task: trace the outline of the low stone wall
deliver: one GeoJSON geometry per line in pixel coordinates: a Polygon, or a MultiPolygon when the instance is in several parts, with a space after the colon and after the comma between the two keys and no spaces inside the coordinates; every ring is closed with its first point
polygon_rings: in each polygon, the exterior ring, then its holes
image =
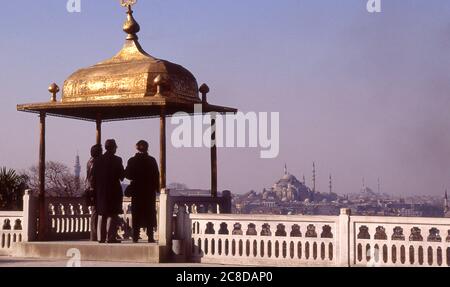
{"type": "Polygon", "coordinates": [[[351,261],[351,265],[358,266],[426,266],[434,267],[445,266],[450,266],[450,219],[444,218],[421,218],[413,217],[409,218],[389,217],[384,217],[352,216],[350,219],[350,241],[351,247],[349,256],[351,261]]]}
{"type": "Polygon", "coordinates": [[[22,242],[23,238],[23,211],[16,212],[12,212],[0,211],[0,255],[5,255],[10,254],[12,248],[15,242],[22,242]]]}
{"type": "Polygon", "coordinates": [[[190,215],[190,223],[192,224],[190,244],[190,257],[194,262],[227,264],[277,266],[337,266],[341,265],[339,253],[342,247],[339,238],[340,223],[338,217],[316,216],[285,216],[251,215],[190,215]]]}
{"type": "MultiPolygon", "coordinates": [[[[351,216],[349,210],[343,209],[339,216],[293,216],[225,214],[229,206],[229,197],[212,198],[202,197],[171,196],[169,192],[163,190],[157,203],[159,246],[168,248],[173,255],[172,260],[218,264],[280,266],[429,266],[450,266],[450,219],[438,218],[351,216]]],[[[89,239],[91,210],[86,207],[82,198],[48,198],[47,235],[49,241],[60,241],[89,239]]],[[[0,255],[7,255],[12,253],[15,243],[32,241],[36,240],[38,220],[38,210],[37,199],[28,191],[24,197],[24,210],[17,212],[0,212],[0,255]]],[[[124,224],[120,233],[124,238],[130,235],[131,218],[130,201],[124,200],[124,224]]]]}
{"type": "Polygon", "coordinates": [[[287,216],[265,215],[232,215],[192,214],[184,221],[189,228],[184,235],[187,242],[186,252],[191,261],[209,263],[275,266],[339,266],[343,267],[356,266],[364,267],[377,266],[419,266],[446,267],[450,266],[450,219],[438,218],[364,217],[350,215],[349,210],[343,209],[340,216],[287,216]]]}
{"type": "MultiPolygon", "coordinates": [[[[90,236],[92,208],[86,206],[84,198],[48,197],[45,202],[47,212],[46,221],[46,241],[89,240],[90,236]]],[[[155,233],[155,239],[159,240],[162,245],[169,246],[176,230],[176,215],[179,209],[187,207],[191,213],[214,211],[222,212],[228,211],[231,205],[231,197],[228,192],[223,196],[215,198],[204,196],[198,196],[194,197],[177,195],[171,196],[169,191],[164,190],[161,196],[157,196],[156,209],[157,219],[163,230],[158,228],[155,233]],[[161,232],[165,236],[158,236],[161,232]]],[[[23,198],[23,211],[13,212],[0,212],[0,254],[9,254],[15,242],[20,242],[36,241],[39,222],[39,207],[38,198],[28,189],[23,198]]],[[[119,235],[124,239],[129,239],[131,235],[132,218],[131,213],[132,206],[130,198],[124,198],[123,205],[124,214],[120,216],[122,220],[119,230],[119,235]]],[[[141,238],[146,240],[146,232],[141,229],[141,238]]]]}

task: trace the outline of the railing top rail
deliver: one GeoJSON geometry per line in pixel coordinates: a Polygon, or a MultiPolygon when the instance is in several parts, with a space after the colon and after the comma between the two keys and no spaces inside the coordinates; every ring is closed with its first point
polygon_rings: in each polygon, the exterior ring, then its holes
{"type": "Polygon", "coordinates": [[[45,204],[48,205],[60,205],[67,206],[71,205],[75,207],[82,205],[84,205],[85,201],[86,201],[85,198],[79,197],[74,198],[60,197],[54,197],[52,198],[48,197],[47,199],[46,197],[45,204]]]}
{"type": "Polygon", "coordinates": [[[21,211],[0,211],[0,218],[7,217],[23,217],[23,212],[21,211]]]}
{"type": "Polygon", "coordinates": [[[202,196],[171,196],[171,198],[172,202],[177,203],[195,203],[199,204],[204,203],[220,203],[224,202],[229,199],[223,197],[219,197],[215,198],[202,196]]]}
{"type": "Polygon", "coordinates": [[[350,218],[351,222],[374,224],[378,223],[383,224],[408,224],[415,225],[413,224],[429,225],[427,224],[436,225],[450,225],[450,218],[435,218],[413,217],[395,217],[373,216],[351,216],[350,218]]]}
{"type": "Polygon", "coordinates": [[[253,215],[231,214],[190,214],[189,217],[193,220],[208,220],[221,221],[219,220],[228,221],[274,221],[297,222],[316,222],[333,223],[338,221],[339,216],[314,216],[292,215],[253,215]]]}

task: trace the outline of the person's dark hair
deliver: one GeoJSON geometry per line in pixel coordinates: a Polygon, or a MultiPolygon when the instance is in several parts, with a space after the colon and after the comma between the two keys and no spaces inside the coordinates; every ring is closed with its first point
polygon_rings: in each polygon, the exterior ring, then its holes
{"type": "Polygon", "coordinates": [[[99,144],[97,144],[91,147],[91,149],[90,154],[91,152],[91,157],[95,157],[94,158],[101,156],[103,151],[102,146],[99,144]]]}
{"type": "Polygon", "coordinates": [[[107,140],[106,140],[105,144],[105,148],[107,151],[111,151],[117,148],[117,145],[114,139],[109,139],[107,140]]]}
{"type": "Polygon", "coordinates": [[[148,142],[144,141],[145,140],[140,140],[136,145],[137,150],[140,152],[148,152],[149,146],[148,142]]]}

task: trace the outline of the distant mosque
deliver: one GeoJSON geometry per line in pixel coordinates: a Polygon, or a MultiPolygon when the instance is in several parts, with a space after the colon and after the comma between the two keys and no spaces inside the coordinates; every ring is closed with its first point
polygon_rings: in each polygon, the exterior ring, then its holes
{"type": "Polygon", "coordinates": [[[288,172],[287,165],[285,165],[284,171],[284,175],[273,185],[271,189],[264,189],[262,193],[262,199],[267,201],[274,200],[284,202],[291,202],[295,201],[306,202],[318,201],[327,200],[337,200],[337,195],[332,192],[332,187],[331,174],[330,179],[329,188],[330,190],[328,194],[321,194],[316,191],[316,174],[315,163],[313,163],[312,188],[308,187],[305,181],[305,177],[303,177],[303,181],[298,180],[296,177],[288,172]]]}

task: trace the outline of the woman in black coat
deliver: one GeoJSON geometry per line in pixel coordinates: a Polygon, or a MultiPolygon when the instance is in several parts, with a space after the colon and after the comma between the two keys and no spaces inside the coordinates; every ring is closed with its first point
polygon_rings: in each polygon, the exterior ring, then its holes
{"type": "Polygon", "coordinates": [[[126,178],[132,181],[128,189],[128,190],[132,199],[132,208],[131,206],[132,214],[133,242],[137,242],[139,238],[140,228],[147,228],[148,241],[151,243],[154,242],[153,233],[153,229],[157,227],[156,212],[156,193],[159,192],[159,170],[156,160],[148,154],[149,144],[145,141],[139,141],[136,145],[138,152],[134,157],[129,160],[125,172],[126,178]]]}

